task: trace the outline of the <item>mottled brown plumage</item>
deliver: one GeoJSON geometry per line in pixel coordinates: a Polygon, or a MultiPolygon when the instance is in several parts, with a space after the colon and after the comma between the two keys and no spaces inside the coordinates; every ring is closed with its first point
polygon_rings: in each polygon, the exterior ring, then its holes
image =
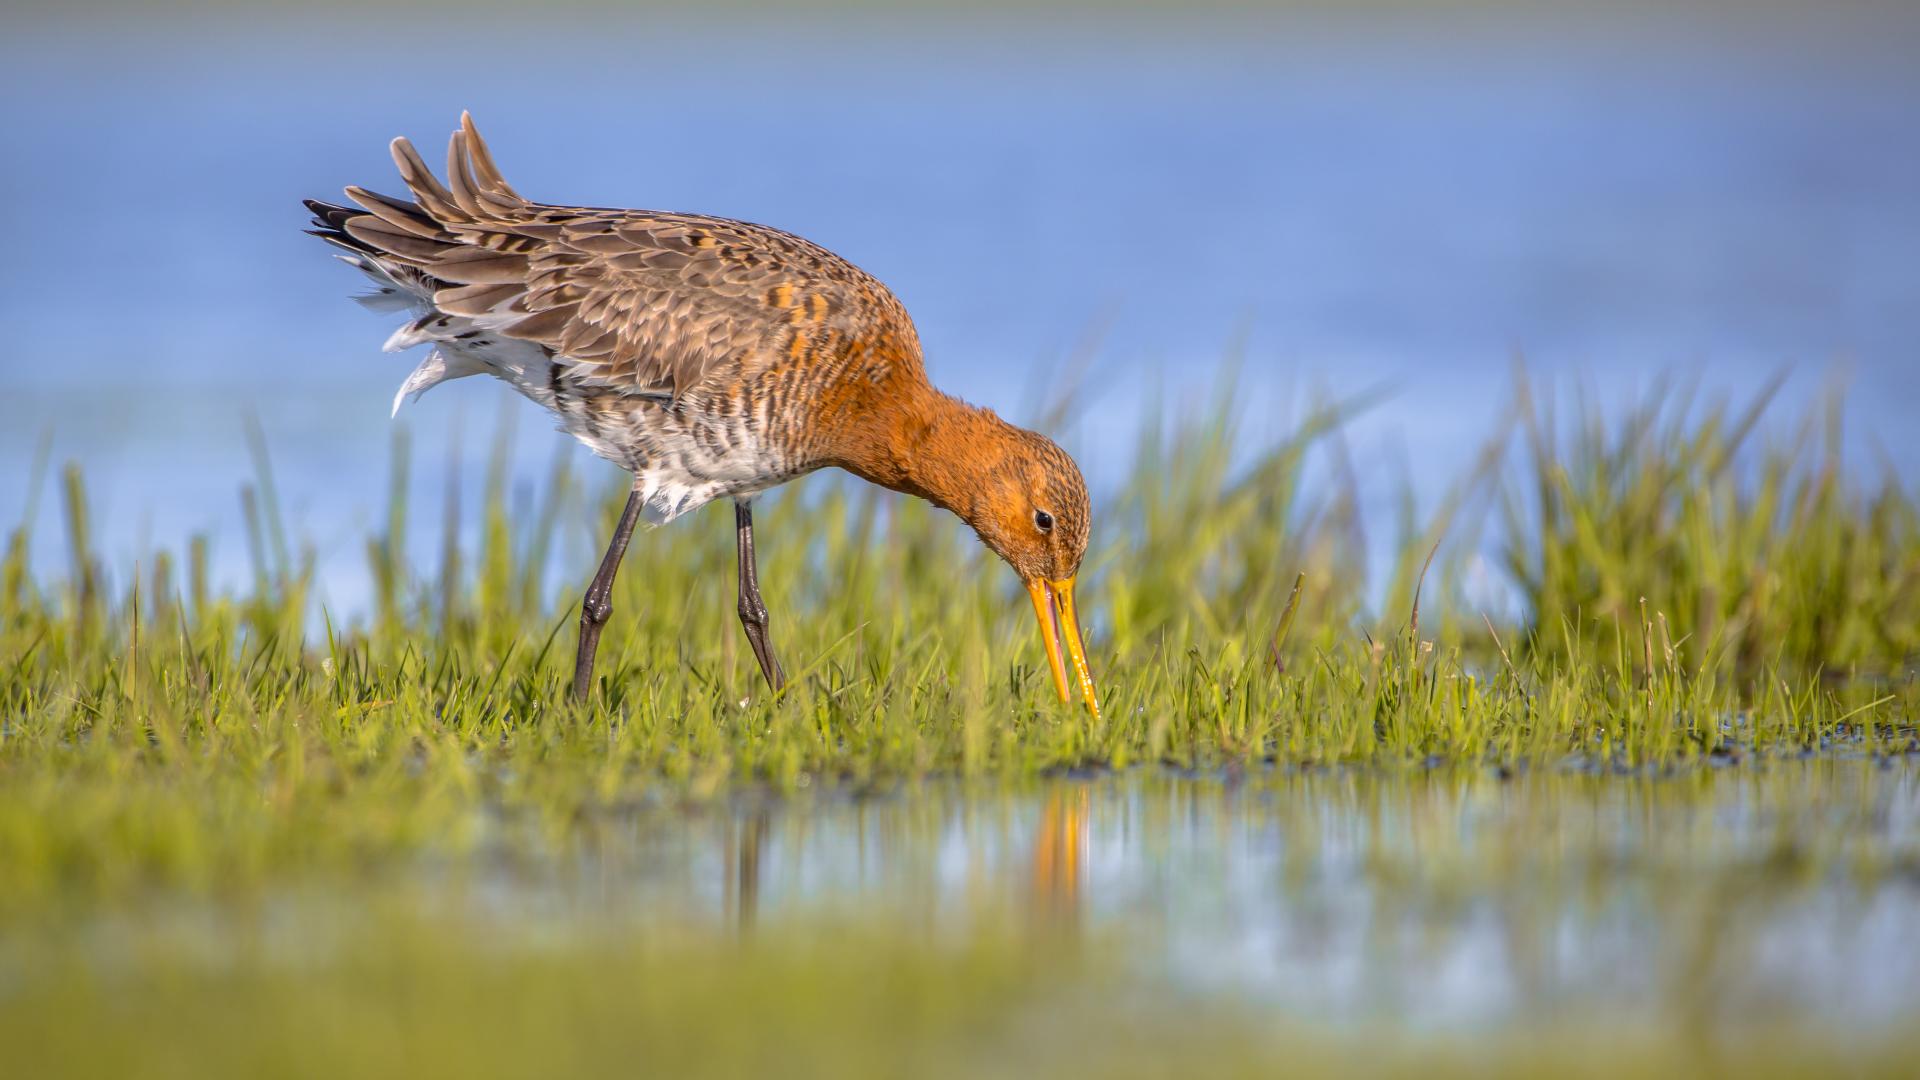
{"type": "Polygon", "coordinates": [[[312,201],[316,230],[377,283],[369,306],[409,309],[415,318],[388,342],[391,350],[429,342],[434,348],[397,394],[395,405],[447,378],[493,373],[556,414],[565,429],[635,474],[634,494],[584,609],[579,685],[583,692],[610,582],[636,517],[660,523],[723,495],[740,503],[743,620],[770,683],[782,681],[765,640],[765,615],[753,576],[749,500],[755,493],[816,469],[833,466],[953,510],[1018,571],[1033,597],[1063,699],[1068,687],[1057,641],[1064,633],[1087,704],[1096,708],[1072,611],[1072,583],[1087,545],[1091,513],[1079,469],[1052,441],[934,390],[927,380],[913,323],[891,291],[854,265],[805,239],[764,226],[702,215],[542,204],[527,200],[506,184],[469,116],[450,140],[444,185],[404,138],[393,141],[393,155],[412,200],[347,188],[356,209],[312,201]]]}
{"type": "Polygon", "coordinates": [[[392,262],[417,269],[435,284],[431,302],[439,312],[498,321],[501,333],[546,347],[586,383],[632,393],[675,395],[711,376],[743,380],[778,362],[806,362],[857,337],[888,337],[904,356],[918,357],[918,344],[910,319],[889,290],[849,262],[801,238],[767,227],[701,215],[539,204],[527,201],[505,184],[468,116],[450,141],[447,186],[438,182],[407,139],[394,140],[393,156],[416,201],[406,202],[353,186],[346,193],[367,212],[343,219],[342,230],[392,262]]]}

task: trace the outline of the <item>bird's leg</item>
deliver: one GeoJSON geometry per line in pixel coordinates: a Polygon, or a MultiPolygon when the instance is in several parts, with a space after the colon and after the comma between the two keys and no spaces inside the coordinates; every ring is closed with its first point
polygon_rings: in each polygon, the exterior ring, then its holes
{"type": "Polygon", "coordinates": [[[636,524],[642,503],[638,489],[631,492],[604,557],[583,599],[573,688],[574,698],[585,702],[591,685],[592,671],[600,633],[611,612],[611,591],[621,562],[636,524]]]}
{"type": "Polygon", "coordinates": [[[768,612],[759,593],[750,506],[744,500],[736,503],[737,548],[739,568],[739,590],[738,613],[744,629],[768,684],[776,693],[785,686],[785,674],[773,652],[768,636],[768,612]]]}

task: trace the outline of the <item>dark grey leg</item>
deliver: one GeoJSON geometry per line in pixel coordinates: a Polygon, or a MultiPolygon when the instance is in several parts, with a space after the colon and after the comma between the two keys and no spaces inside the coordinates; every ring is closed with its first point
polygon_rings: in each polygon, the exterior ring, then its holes
{"type": "Polygon", "coordinates": [[[739,591],[738,614],[765,678],[772,689],[777,692],[785,685],[785,675],[772,650],[768,636],[768,612],[761,598],[758,586],[750,505],[743,500],[736,503],[737,548],[739,568],[739,591]]]}
{"type": "Polygon", "coordinates": [[[585,701],[591,686],[593,665],[601,631],[611,612],[611,589],[641,509],[640,494],[636,489],[629,496],[609,546],[583,600],[573,690],[576,700],[585,701]]]}

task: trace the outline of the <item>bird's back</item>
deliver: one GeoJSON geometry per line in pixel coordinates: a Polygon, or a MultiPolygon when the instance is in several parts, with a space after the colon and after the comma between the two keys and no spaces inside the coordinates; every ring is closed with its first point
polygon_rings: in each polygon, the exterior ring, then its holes
{"type": "Polygon", "coordinates": [[[885,286],[846,260],[807,240],[764,226],[702,215],[536,204],[508,187],[468,117],[449,145],[448,182],[442,186],[406,140],[395,140],[394,155],[413,201],[349,187],[356,209],[309,201],[318,234],[376,281],[377,292],[362,302],[411,311],[413,319],[387,342],[390,351],[424,343],[435,347],[394,401],[450,378],[479,373],[497,374],[558,416],[563,426],[600,454],[636,472],[637,483],[654,490],[648,517],[663,521],[717,496],[749,494],[821,465],[822,430],[837,422],[820,403],[844,400],[849,380],[882,389],[900,379],[924,383],[916,334],[904,309],[885,286]]]}

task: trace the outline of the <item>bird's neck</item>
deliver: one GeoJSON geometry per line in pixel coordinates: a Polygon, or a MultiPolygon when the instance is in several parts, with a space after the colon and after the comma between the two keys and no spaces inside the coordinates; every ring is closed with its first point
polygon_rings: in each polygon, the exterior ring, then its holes
{"type": "Polygon", "coordinates": [[[840,466],[871,482],[925,499],[970,521],[989,490],[988,480],[1017,438],[1017,430],[988,409],[977,407],[941,392],[919,379],[874,403],[871,423],[847,425],[860,430],[840,456],[840,466]]]}

